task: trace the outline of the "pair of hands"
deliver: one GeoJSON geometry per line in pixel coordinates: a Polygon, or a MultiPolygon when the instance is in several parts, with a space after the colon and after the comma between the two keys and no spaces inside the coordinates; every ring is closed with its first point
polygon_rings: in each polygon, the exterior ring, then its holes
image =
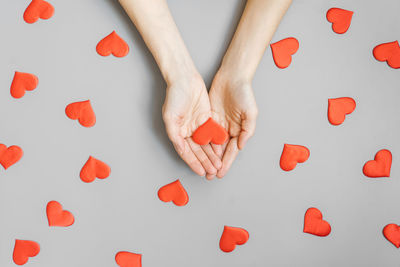
{"type": "Polygon", "coordinates": [[[245,145],[248,139],[254,134],[258,112],[252,88],[250,81],[242,81],[234,78],[220,70],[214,77],[209,93],[202,78],[197,72],[186,75],[168,84],[162,112],[168,136],[180,156],[197,175],[204,176],[210,180],[216,176],[221,179],[227,173],[238,153],[245,145]],[[209,144],[202,146],[195,143],[191,137],[194,131],[210,117],[226,129],[230,137],[226,143],[222,145],[209,144]]]}

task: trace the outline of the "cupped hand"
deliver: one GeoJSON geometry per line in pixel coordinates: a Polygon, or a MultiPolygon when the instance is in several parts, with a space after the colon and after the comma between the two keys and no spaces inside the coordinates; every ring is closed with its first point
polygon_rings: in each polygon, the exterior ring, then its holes
{"type": "Polygon", "coordinates": [[[210,103],[206,87],[203,80],[199,74],[193,75],[186,75],[182,78],[168,84],[165,101],[162,110],[163,118],[168,136],[180,156],[189,166],[194,172],[201,176],[206,175],[206,178],[211,179],[215,176],[222,165],[221,158],[221,149],[208,145],[201,146],[195,143],[191,138],[193,132],[211,116],[210,103]]]}
{"type": "Polygon", "coordinates": [[[222,166],[217,173],[217,177],[221,178],[226,175],[234,160],[238,154],[239,150],[243,148],[248,140],[255,133],[256,121],[258,111],[251,84],[251,82],[244,80],[239,80],[220,73],[217,73],[214,79],[209,93],[212,115],[212,117],[228,131],[230,137],[226,144],[222,145],[223,156],[222,157],[222,166]]]}

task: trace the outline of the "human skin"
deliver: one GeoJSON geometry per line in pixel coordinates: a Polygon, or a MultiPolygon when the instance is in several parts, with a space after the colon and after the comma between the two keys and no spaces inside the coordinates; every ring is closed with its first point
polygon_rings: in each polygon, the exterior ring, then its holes
{"type": "Polygon", "coordinates": [[[248,139],[254,134],[257,114],[257,109],[251,84],[254,74],[265,49],[292,0],[248,0],[237,29],[212,84],[209,95],[203,80],[195,66],[182,39],[165,0],[119,0],[121,4],[142,36],[146,44],[156,61],[167,84],[166,96],[162,111],[167,133],[177,152],[195,173],[208,179],[212,179],[217,175],[220,179],[226,174],[237,155],[239,150],[243,148],[248,139]],[[229,141],[223,145],[210,145],[200,146],[191,139],[192,133],[210,117],[213,117],[216,121],[226,128],[230,136],[229,141]]]}

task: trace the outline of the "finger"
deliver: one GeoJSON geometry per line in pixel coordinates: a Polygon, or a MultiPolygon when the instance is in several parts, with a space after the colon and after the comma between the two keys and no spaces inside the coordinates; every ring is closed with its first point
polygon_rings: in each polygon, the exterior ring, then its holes
{"type": "Polygon", "coordinates": [[[226,175],[232,164],[238,154],[239,150],[237,144],[237,137],[235,137],[231,139],[227,145],[225,150],[222,162],[222,166],[220,170],[218,170],[217,175],[218,178],[221,178],[226,175]]]}
{"type": "Polygon", "coordinates": [[[243,149],[249,138],[253,136],[255,131],[256,125],[256,121],[257,113],[255,112],[254,114],[246,115],[246,117],[243,121],[242,119],[242,127],[241,131],[239,135],[238,143],[238,147],[240,150],[243,149]]]}
{"type": "Polygon", "coordinates": [[[218,157],[222,159],[223,154],[223,150],[221,145],[216,145],[211,143],[211,146],[214,152],[218,157]]]}
{"type": "Polygon", "coordinates": [[[206,172],[202,165],[195,155],[191,149],[189,144],[184,139],[184,151],[180,156],[193,171],[200,176],[203,176],[207,173],[206,172]]]}
{"type": "Polygon", "coordinates": [[[216,174],[211,174],[207,173],[206,175],[206,179],[209,180],[211,180],[215,178],[216,174]]]}
{"type": "Polygon", "coordinates": [[[221,158],[217,156],[217,155],[214,151],[211,145],[209,144],[201,146],[201,147],[213,165],[216,169],[220,169],[222,165],[222,163],[221,158]]]}
{"type": "Polygon", "coordinates": [[[206,154],[203,150],[200,145],[196,144],[191,138],[188,138],[186,139],[190,147],[194,154],[200,162],[206,172],[207,173],[212,174],[216,174],[217,172],[217,170],[213,165],[209,159],[206,154]]]}

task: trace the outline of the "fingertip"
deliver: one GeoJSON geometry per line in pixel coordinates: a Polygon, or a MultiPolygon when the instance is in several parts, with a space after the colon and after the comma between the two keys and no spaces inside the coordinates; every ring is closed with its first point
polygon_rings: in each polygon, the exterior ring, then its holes
{"type": "Polygon", "coordinates": [[[216,175],[215,174],[211,174],[207,173],[206,175],[206,179],[209,180],[213,180],[214,179],[216,175]]]}

